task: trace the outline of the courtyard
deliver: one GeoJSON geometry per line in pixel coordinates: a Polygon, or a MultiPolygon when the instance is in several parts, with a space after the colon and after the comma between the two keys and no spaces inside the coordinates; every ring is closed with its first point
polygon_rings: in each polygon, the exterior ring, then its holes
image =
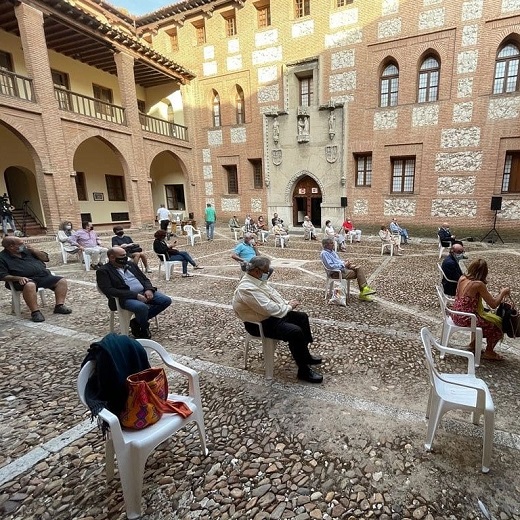
{"type": "MultiPolygon", "coordinates": [[[[285,344],[277,349],[273,380],[265,380],[260,348],[250,352],[248,370],[244,370],[244,330],[229,305],[241,272],[230,256],[235,243],[227,228],[217,228],[216,240],[185,247],[204,268],[186,280],[177,269],[168,283],[151,248],[153,231],[128,231],[147,252],[154,272],[149,275],[154,284],[174,301],[160,318],[157,332],[152,325],[153,337],[179,361],[199,371],[209,454],[202,455],[194,428],[182,431],[151,454],[146,467],[143,495],[143,519],[347,519],[351,518],[484,519],[477,500],[484,502],[493,519],[520,519],[520,426],[518,420],[518,397],[520,393],[520,340],[506,338],[497,349],[506,359],[499,363],[483,361],[476,374],[488,383],[495,403],[495,435],[491,472],[481,474],[482,429],[472,425],[468,414],[448,413],[437,433],[431,454],[424,451],[428,381],[419,331],[426,325],[439,337],[441,321],[436,294],[438,251],[436,239],[413,239],[400,257],[380,256],[380,240],[365,236],[361,244],[349,244],[347,253],[340,253],[364,268],[377,294],[373,303],[358,302],[355,283],[348,307],[329,305],[324,299],[325,275],[319,259],[320,244],[294,234],[287,249],[274,248],[272,239],[258,249],[272,259],[275,270],[270,282],[288,299],[301,300],[301,309],[309,314],[315,340],[311,352],[324,357],[322,386],[298,382],[295,365],[285,344]]],[[[1,434],[0,439],[0,512],[5,520],[125,519],[121,486],[117,477],[106,486],[103,460],[104,442],[74,390],[79,368],[90,344],[109,332],[109,312],[106,299],[97,292],[94,271],[87,272],[74,258],[63,266],[57,242],[50,238],[29,240],[52,257],[48,267],[69,280],[68,304],[74,312],[66,316],[52,314],[53,296],[48,294],[44,323],[31,323],[27,307],[22,303],[23,320],[12,315],[9,293],[3,289],[0,301],[1,434]]],[[[469,260],[481,257],[490,264],[489,289],[494,295],[503,286],[510,286],[517,303],[520,292],[520,249],[517,244],[490,244],[466,243],[469,260]]],[[[449,356],[440,364],[445,371],[464,371],[463,361],[449,356]]],[[[460,345],[467,343],[467,337],[459,336],[460,345]]],[[[111,236],[102,236],[107,246],[111,236]]]]}

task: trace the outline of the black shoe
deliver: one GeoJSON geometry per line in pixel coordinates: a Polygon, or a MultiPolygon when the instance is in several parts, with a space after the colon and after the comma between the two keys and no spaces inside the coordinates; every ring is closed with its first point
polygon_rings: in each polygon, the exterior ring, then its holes
{"type": "Polygon", "coordinates": [[[141,328],[140,327],[135,318],[132,318],[130,321],[130,328],[133,336],[137,338],[139,336],[141,328]]]}
{"type": "Polygon", "coordinates": [[[43,322],[45,321],[45,317],[44,316],[39,309],[38,311],[33,311],[31,314],[31,320],[34,322],[43,322]]]}
{"type": "Polygon", "coordinates": [[[148,324],[145,328],[141,328],[140,331],[139,335],[137,337],[141,339],[151,339],[152,337],[148,324]]]}
{"type": "Polygon", "coordinates": [[[298,379],[306,381],[310,383],[322,383],[323,379],[322,375],[309,368],[305,369],[299,369],[298,372],[298,379]]]}
{"type": "Polygon", "coordinates": [[[72,313],[72,310],[64,305],[65,304],[55,305],[54,312],[56,314],[68,314],[72,313]]]}
{"type": "Polygon", "coordinates": [[[307,364],[312,365],[317,365],[322,363],[322,358],[318,356],[314,356],[311,354],[307,362],[307,364]]]}

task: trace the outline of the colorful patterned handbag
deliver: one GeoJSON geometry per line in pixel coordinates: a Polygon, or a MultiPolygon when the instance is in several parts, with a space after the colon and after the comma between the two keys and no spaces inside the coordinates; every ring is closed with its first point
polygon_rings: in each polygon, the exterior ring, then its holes
{"type": "Polygon", "coordinates": [[[120,415],[120,421],[123,427],[139,430],[151,425],[159,421],[164,413],[176,413],[184,417],[189,416],[192,412],[188,406],[182,402],[168,401],[168,383],[165,371],[161,366],[157,368],[151,368],[129,376],[127,379],[128,397],[124,408],[120,415]]]}

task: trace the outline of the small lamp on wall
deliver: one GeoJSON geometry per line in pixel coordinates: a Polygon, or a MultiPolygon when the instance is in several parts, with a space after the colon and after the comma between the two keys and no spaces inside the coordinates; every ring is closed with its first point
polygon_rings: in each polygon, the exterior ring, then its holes
{"type": "Polygon", "coordinates": [[[342,176],[340,180],[342,186],[345,186],[346,184],[346,177],[344,176],[342,176]]]}

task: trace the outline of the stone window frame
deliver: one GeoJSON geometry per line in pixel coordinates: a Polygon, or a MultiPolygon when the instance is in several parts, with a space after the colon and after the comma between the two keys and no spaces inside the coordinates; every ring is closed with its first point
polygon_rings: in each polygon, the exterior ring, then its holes
{"type": "Polygon", "coordinates": [[[165,32],[169,38],[170,48],[172,52],[176,52],[179,51],[179,43],[178,32],[176,27],[173,28],[169,29],[168,28],[165,32]]]}
{"type": "Polygon", "coordinates": [[[310,16],[310,0],[294,0],[294,13],[295,19],[304,18],[302,17],[310,16]]]}
{"type": "Polygon", "coordinates": [[[440,83],[441,67],[441,60],[439,55],[431,49],[421,57],[420,64],[418,68],[417,83],[417,103],[437,102],[439,98],[440,83]]]}
{"type": "Polygon", "coordinates": [[[395,59],[391,58],[384,61],[380,75],[379,106],[382,108],[397,106],[398,104],[399,82],[399,65],[395,59]],[[389,69],[392,67],[397,71],[393,71],[390,73],[389,69]],[[384,87],[386,87],[386,92],[384,92],[384,87]]]}
{"type": "Polygon", "coordinates": [[[253,175],[253,189],[263,189],[263,170],[262,159],[261,158],[257,159],[248,159],[252,167],[253,175]]]}
{"type": "Polygon", "coordinates": [[[194,26],[195,32],[196,42],[197,46],[201,46],[206,44],[206,37],[205,22],[202,18],[202,20],[197,20],[192,22],[193,28],[194,26]]]}
{"type": "Polygon", "coordinates": [[[235,120],[237,125],[242,125],[246,123],[245,110],[245,96],[243,88],[239,84],[235,84],[234,89],[233,103],[235,107],[235,120]]]}
{"type": "Polygon", "coordinates": [[[257,11],[257,25],[258,29],[262,29],[271,26],[271,17],[270,0],[262,0],[253,3],[257,11]]]}
{"type": "Polygon", "coordinates": [[[313,105],[314,97],[314,77],[312,71],[310,71],[305,73],[296,75],[298,80],[298,106],[309,107],[313,105]]]}
{"type": "Polygon", "coordinates": [[[126,195],[124,183],[124,176],[120,175],[105,174],[105,181],[107,189],[107,197],[109,201],[117,201],[121,202],[126,201],[126,195]]]}
{"type": "Polygon", "coordinates": [[[222,125],[222,117],[220,100],[220,96],[218,92],[214,89],[212,89],[211,104],[212,124],[213,128],[220,128],[222,125]]]}
{"type": "Polygon", "coordinates": [[[520,193],[520,151],[508,150],[505,156],[501,189],[501,193],[520,193]],[[514,189],[511,189],[511,185],[513,185],[514,189]]]}
{"type": "Polygon", "coordinates": [[[372,162],[373,156],[372,152],[366,152],[362,153],[354,153],[354,157],[356,169],[355,174],[355,187],[371,187],[372,175],[373,171],[372,166],[372,162]],[[360,173],[362,177],[362,181],[360,183],[360,173]]]}
{"type": "Polygon", "coordinates": [[[233,37],[237,35],[237,25],[236,14],[235,9],[221,13],[224,20],[225,26],[225,37],[228,38],[233,37]]]}
{"type": "Polygon", "coordinates": [[[497,52],[495,60],[495,67],[493,79],[493,94],[503,94],[517,92],[520,90],[520,47],[517,41],[509,39],[501,44],[497,52]],[[513,46],[517,53],[507,53],[507,49],[512,48],[513,46]],[[512,79],[514,82],[514,88],[508,88],[512,79]],[[513,69],[513,73],[511,75],[511,69],[513,69]]]}
{"type": "Polygon", "coordinates": [[[415,155],[406,155],[404,156],[393,156],[390,158],[391,162],[391,188],[390,192],[393,194],[414,194],[416,169],[417,161],[415,155]],[[413,170],[411,174],[406,169],[411,165],[413,165],[413,170]],[[398,167],[400,167],[400,171],[396,171],[398,167]]]}
{"type": "Polygon", "coordinates": [[[227,182],[227,195],[239,195],[238,169],[237,164],[228,164],[226,165],[222,165],[226,172],[227,182]]]}
{"type": "Polygon", "coordinates": [[[345,7],[353,3],[353,0],[335,0],[334,3],[334,7],[337,8],[345,7]]]}

